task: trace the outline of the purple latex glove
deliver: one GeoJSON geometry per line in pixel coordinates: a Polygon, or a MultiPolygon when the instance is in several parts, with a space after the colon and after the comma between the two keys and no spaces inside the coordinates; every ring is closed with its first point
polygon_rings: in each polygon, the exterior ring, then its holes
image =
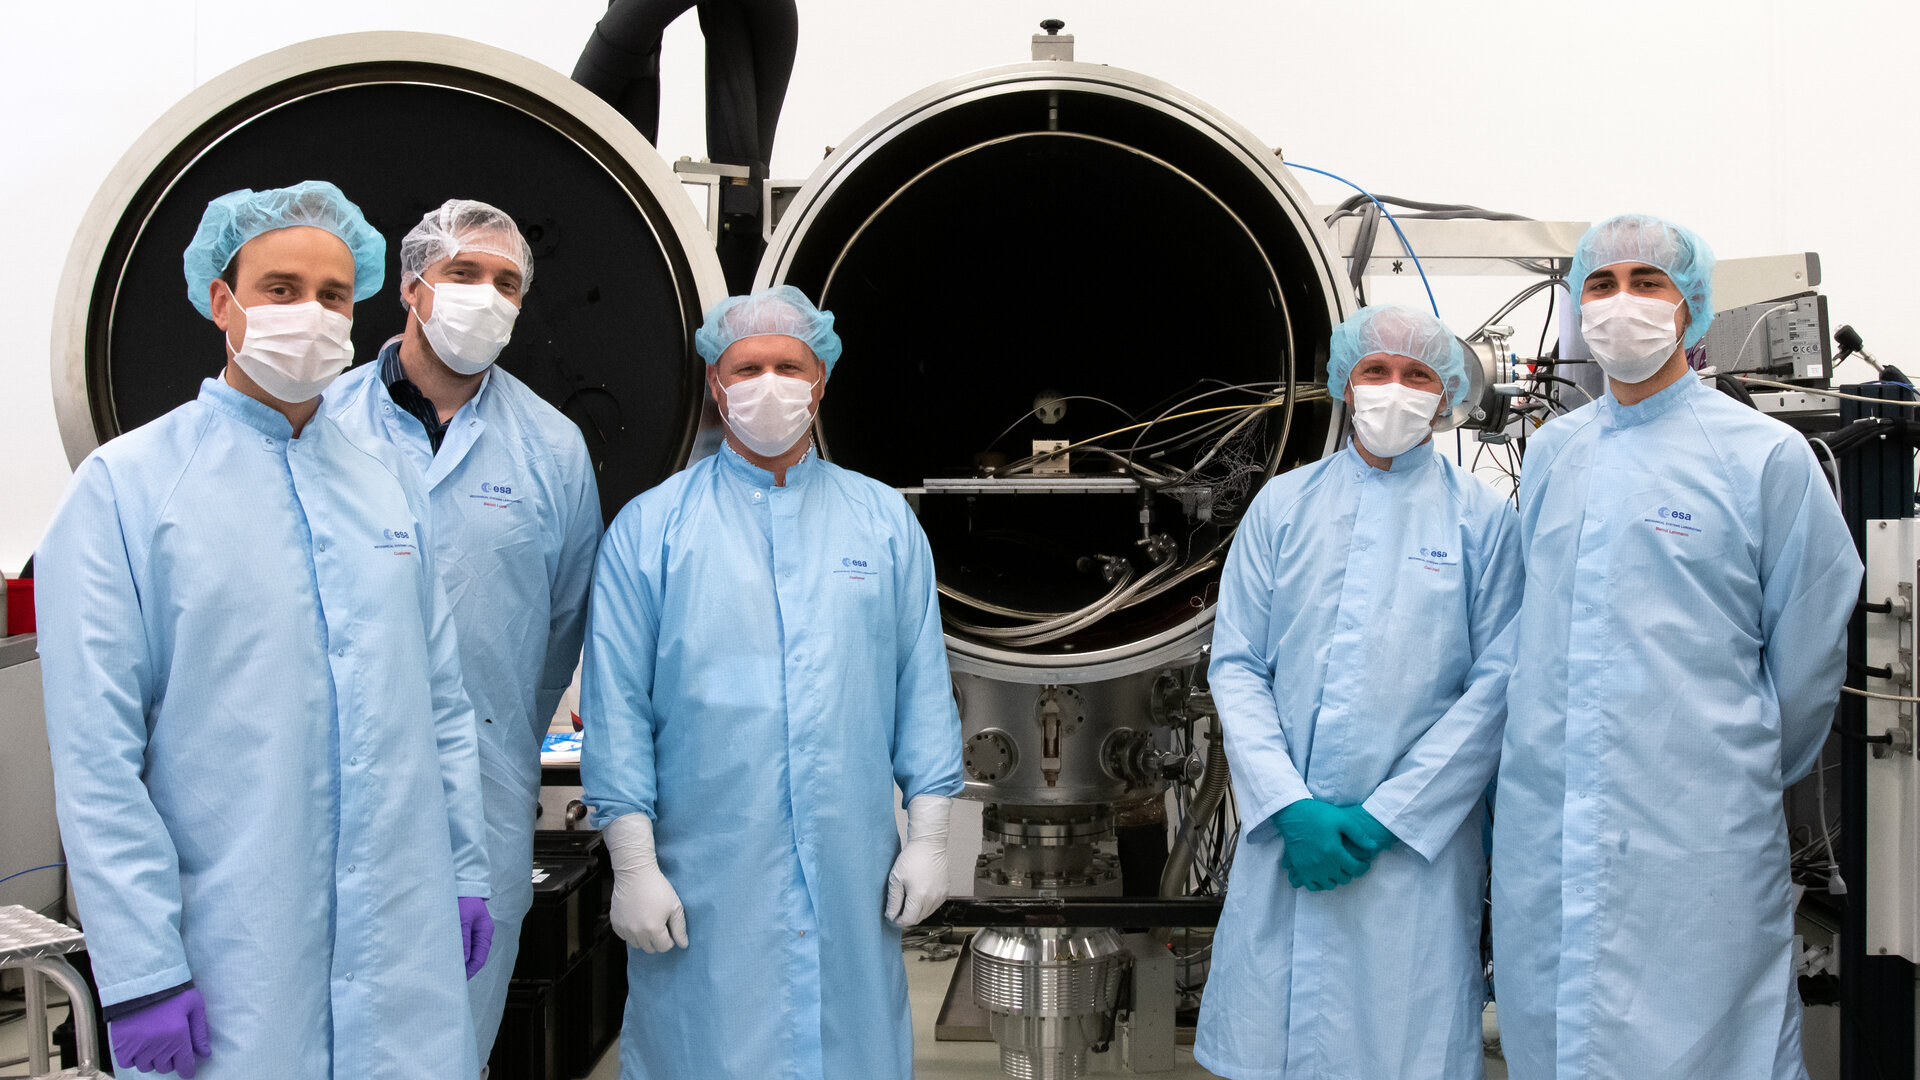
{"type": "Polygon", "coordinates": [[[171,1072],[189,1080],[195,1075],[199,1059],[211,1056],[210,1037],[203,996],[197,989],[189,988],[173,996],[147,1006],[109,1025],[113,1057],[119,1065],[147,1072],[171,1072]]]}
{"type": "Polygon", "coordinates": [[[458,900],[465,957],[466,978],[470,979],[482,969],[489,953],[494,931],[493,923],[485,901],[477,898],[462,897],[458,900]]]}

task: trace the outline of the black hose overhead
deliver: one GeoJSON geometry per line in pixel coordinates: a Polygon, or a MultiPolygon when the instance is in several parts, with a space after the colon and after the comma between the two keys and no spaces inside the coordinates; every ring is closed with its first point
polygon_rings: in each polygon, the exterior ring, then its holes
{"type": "Polygon", "coordinates": [[[746,292],[765,244],[761,238],[761,192],[797,50],[796,0],[612,0],[605,16],[598,22],[571,75],[575,81],[612,105],[652,143],[657,143],[660,107],[660,58],[665,28],[690,8],[697,8],[706,45],[706,92],[707,158],[717,163],[744,166],[751,171],[746,183],[728,183],[721,187],[719,254],[730,292],[746,292]]]}

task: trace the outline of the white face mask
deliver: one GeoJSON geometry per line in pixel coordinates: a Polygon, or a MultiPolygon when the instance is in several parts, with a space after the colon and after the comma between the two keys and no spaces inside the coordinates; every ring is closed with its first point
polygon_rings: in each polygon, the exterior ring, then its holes
{"type": "Polygon", "coordinates": [[[435,295],[431,318],[421,320],[424,335],[438,357],[452,370],[463,375],[478,375],[493,363],[509,338],[519,310],[491,284],[443,283],[436,287],[421,278],[419,282],[435,295]]]}
{"type": "Polygon", "coordinates": [[[1416,390],[1396,382],[1376,385],[1355,385],[1351,387],[1354,400],[1352,422],[1356,436],[1363,447],[1373,455],[1384,458],[1397,457],[1425,441],[1432,433],[1431,425],[1442,400],[1439,394],[1416,390]]]}
{"type": "Polygon", "coordinates": [[[1636,296],[1624,293],[1581,304],[1581,331],[1594,357],[1607,376],[1619,382],[1629,384],[1642,382],[1653,376],[1670,358],[1678,341],[1675,317],[1679,305],[1656,297],[1636,296]]]}
{"type": "Polygon", "coordinates": [[[228,348],[238,366],[271,397],[290,404],[303,403],[318,396],[352,363],[351,318],[323,307],[317,300],[294,304],[265,304],[241,308],[247,319],[241,345],[236,351],[229,340],[228,348]]]}
{"type": "Polygon", "coordinates": [[[726,386],[724,390],[727,406],[725,422],[743,444],[762,457],[776,458],[792,448],[805,432],[812,419],[812,392],[814,384],[805,380],[769,372],[726,386]]]}

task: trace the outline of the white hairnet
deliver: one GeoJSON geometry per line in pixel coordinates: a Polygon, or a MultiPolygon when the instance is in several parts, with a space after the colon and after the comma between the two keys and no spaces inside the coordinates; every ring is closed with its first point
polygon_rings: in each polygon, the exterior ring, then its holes
{"type": "Polygon", "coordinates": [[[531,286],[533,254],[510,215],[488,204],[474,200],[451,199],[426,215],[404,238],[401,245],[401,284],[403,288],[435,263],[463,252],[494,254],[512,261],[520,271],[523,291],[531,286]]]}

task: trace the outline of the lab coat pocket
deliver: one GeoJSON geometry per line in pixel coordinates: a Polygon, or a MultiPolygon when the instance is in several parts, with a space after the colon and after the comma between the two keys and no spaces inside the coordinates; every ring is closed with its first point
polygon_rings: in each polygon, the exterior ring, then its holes
{"type": "Polygon", "coordinates": [[[1390,591],[1379,598],[1372,621],[1384,631],[1376,636],[1377,646],[1372,652],[1371,677],[1393,685],[1393,695],[1379,700],[1402,702],[1425,700],[1438,687],[1453,687],[1464,674],[1461,662],[1469,636],[1469,585],[1478,571],[1468,557],[1466,534],[1454,530],[1433,530],[1439,534],[1411,539],[1396,550],[1390,591]]]}
{"type": "MultiPolygon", "coordinates": [[[[1757,627],[1759,598],[1758,571],[1742,535],[1745,520],[1726,487],[1693,481],[1683,489],[1670,477],[1631,472],[1608,509],[1613,543],[1607,576],[1615,588],[1645,594],[1651,603],[1636,606],[1637,631],[1679,648],[1698,640],[1704,628],[1701,620],[1726,622],[1738,627],[1757,627]]],[[[1710,628],[1717,637],[1721,627],[1710,628]]]]}
{"type": "Polygon", "coordinates": [[[823,606],[835,616],[835,630],[870,639],[890,639],[895,631],[895,615],[892,603],[892,566],[884,556],[874,555],[846,555],[831,560],[826,583],[827,603],[823,606]]]}

